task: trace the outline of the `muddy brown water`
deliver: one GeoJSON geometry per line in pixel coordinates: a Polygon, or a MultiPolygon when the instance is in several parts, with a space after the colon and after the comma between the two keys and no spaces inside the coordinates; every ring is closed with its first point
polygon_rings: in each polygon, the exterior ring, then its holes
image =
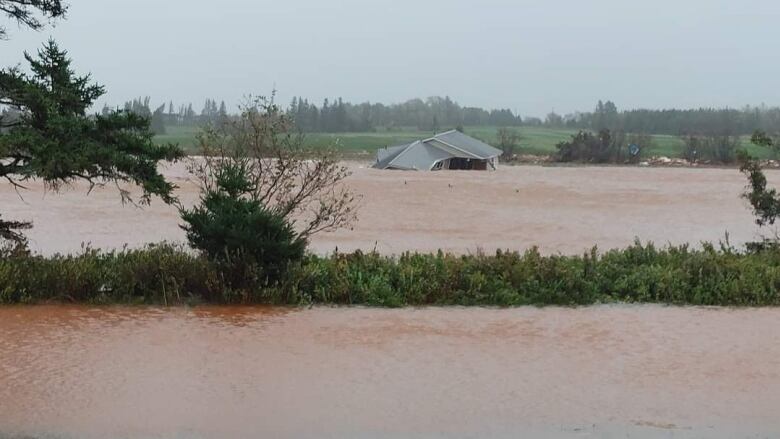
{"type": "MultiPolygon", "coordinates": [[[[0,435],[28,435],[59,438],[432,437],[671,437],[780,437],[780,309],[728,309],[607,306],[576,309],[545,308],[491,309],[436,308],[392,310],[349,308],[102,308],[41,306],[0,308],[0,435]]],[[[311,245],[316,252],[374,248],[385,253],[444,250],[462,253],[500,248],[524,249],[537,244],[544,253],[577,253],[596,244],[602,248],[622,247],[637,238],[663,243],[717,241],[728,232],[736,245],[758,236],[749,211],[739,196],[746,181],[733,169],[654,169],[598,167],[505,167],[494,173],[465,172],[429,173],[376,171],[350,162],[353,174],[346,183],[363,196],[359,222],[351,229],[317,237],[311,245]]],[[[35,227],[29,234],[33,249],[45,253],[78,251],[84,241],[105,249],[183,238],[176,210],[157,202],[143,210],[121,205],[115,189],[96,189],[87,197],[81,184],[59,194],[45,192],[39,183],[31,183],[22,201],[8,185],[0,185],[0,203],[4,217],[34,220],[35,227]]],[[[197,189],[180,165],[166,170],[186,205],[197,200],[197,189]]],[[[769,182],[780,185],[780,172],[768,172],[769,182]]]]}
{"type": "Polygon", "coordinates": [[[780,437],[780,309],[722,309],[645,306],[603,306],[575,309],[549,308],[486,309],[438,308],[392,310],[352,308],[316,308],[312,309],[207,307],[189,308],[0,307],[0,434],[48,437],[87,438],[414,437],[780,437]]]}
{"type": "MultiPolygon", "coordinates": [[[[728,232],[734,244],[756,239],[758,232],[745,201],[739,198],[747,180],[735,169],[503,166],[496,172],[405,172],[368,169],[367,164],[347,163],[353,173],[346,183],[362,197],[359,220],[352,229],[316,236],[311,248],[320,254],[335,250],[375,249],[387,254],[397,254],[408,250],[433,251],[439,249],[459,253],[504,249],[523,250],[535,245],[546,253],[579,253],[595,245],[605,249],[628,245],[638,238],[660,244],[717,241],[728,232]]],[[[126,244],[137,246],[162,240],[184,241],[176,210],[157,201],[142,210],[122,205],[114,188],[97,189],[87,196],[85,186],[77,185],[58,194],[44,191],[40,183],[31,182],[22,201],[8,184],[0,184],[0,205],[5,218],[32,219],[36,225],[28,234],[35,250],[45,253],[78,251],[85,242],[101,248],[118,248],[126,244]]],[[[192,204],[198,197],[197,189],[180,164],[164,171],[180,187],[179,194],[184,204],[192,204]]],[[[780,172],[768,171],[769,183],[780,184],[780,172]]]]}

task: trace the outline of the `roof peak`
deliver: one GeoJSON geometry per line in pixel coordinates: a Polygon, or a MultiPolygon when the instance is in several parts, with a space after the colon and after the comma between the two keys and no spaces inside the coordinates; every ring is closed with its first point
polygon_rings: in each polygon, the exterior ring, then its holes
{"type": "Polygon", "coordinates": [[[449,134],[455,132],[457,132],[457,130],[453,129],[447,131],[435,134],[434,137],[437,137],[441,135],[449,134]]]}

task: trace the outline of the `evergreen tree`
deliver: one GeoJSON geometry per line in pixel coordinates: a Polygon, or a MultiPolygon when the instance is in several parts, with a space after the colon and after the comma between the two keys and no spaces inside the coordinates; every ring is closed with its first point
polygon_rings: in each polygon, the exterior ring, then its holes
{"type": "Polygon", "coordinates": [[[196,115],[195,111],[194,111],[192,103],[189,103],[185,111],[184,116],[184,123],[187,124],[194,124],[196,115]]]}
{"type": "Polygon", "coordinates": [[[201,120],[205,122],[209,120],[212,116],[211,111],[211,101],[210,99],[206,99],[205,103],[200,115],[201,115],[201,120]]]}
{"type": "Polygon", "coordinates": [[[176,114],[174,110],[174,106],[172,101],[170,101],[168,105],[167,113],[165,115],[165,125],[167,126],[172,125],[176,125],[177,123],[177,118],[176,114]]]}
{"type": "Polygon", "coordinates": [[[320,127],[323,131],[327,132],[331,132],[332,128],[331,123],[330,111],[329,102],[327,98],[325,98],[323,104],[322,109],[320,112],[320,127]]]}
{"type": "MultiPolygon", "coordinates": [[[[165,180],[156,168],[160,160],[176,160],[184,155],[176,145],[157,146],[153,142],[148,120],[133,113],[118,111],[88,116],[87,111],[94,102],[105,93],[104,87],[91,82],[90,75],[76,77],[66,51],[60,49],[51,39],[35,57],[25,52],[25,59],[30,64],[31,74],[24,73],[17,67],[0,70],[0,103],[20,113],[22,117],[0,133],[0,157],[5,158],[0,166],[0,176],[21,189],[23,181],[40,178],[53,189],[81,178],[97,186],[110,181],[136,183],[143,189],[142,202],[149,202],[152,195],[156,195],[169,203],[175,200],[173,193],[174,185],[165,180]]],[[[0,221],[0,235],[14,236],[13,228],[21,224],[0,221]]],[[[127,191],[120,191],[124,200],[129,199],[127,191]]]]}
{"type": "MultiPolygon", "coordinates": [[[[17,22],[20,26],[27,27],[34,30],[41,30],[45,24],[36,16],[39,14],[49,20],[65,17],[67,6],[60,0],[0,0],[0,12],[17,22]]],[[[0,24],[0,39],[4,39],[7,35],[6,27],[0,24]]]]}
{"type": "Polygon", "coordinates": [[[219,119],[219,123],[223,123],[227,120],[228,116],[226,105],[224,101],[221,101],[218,114],[219,119]]]}
{"type": "Polygon", "coordinates": [[[165,134],[166,130],[166,125],[165,104],[163,104],[155,110],[152,114],[150,128],[154,134],[165,134]]]}

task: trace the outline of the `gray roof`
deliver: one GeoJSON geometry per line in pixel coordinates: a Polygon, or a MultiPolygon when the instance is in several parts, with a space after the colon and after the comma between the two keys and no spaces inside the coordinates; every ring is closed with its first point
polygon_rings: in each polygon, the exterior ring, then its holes
{"type": "Polygon", "coordinates": [[[446,132],[437,135],[433,138],[447,144],[475,155],[483,159],[487,159],[501,155],[502,151],[487,144],[455,130],[446,132]]]}
{"type": "Polygon", "coordinates": [[[378,150],[376,163],[374,167],[382,169],[393,168],[393,169],[430,170],[436,162],[444,159],[456,157],[486,160],[499,156],[502,151],[457,131],[454,130],[438,134],[428,139],[416,141],[408,144],[395,146],[378,150]]]}
{"type": "Polygon", "coordinates": [[[428,143],[419,141],[407,148],[402,153],[398,154],[392,162],[393,167],[405,169],[410,169],[429,170],[437,161],[453,157],[450,153],[428,143]]]}
{"type": "Polygon", "coordinates": [[[377,163],[375,166],[378,168],[384,168],[402,152],[412,144],[405,144],[401,145],[384,148],[377,151],[377,163]]]}

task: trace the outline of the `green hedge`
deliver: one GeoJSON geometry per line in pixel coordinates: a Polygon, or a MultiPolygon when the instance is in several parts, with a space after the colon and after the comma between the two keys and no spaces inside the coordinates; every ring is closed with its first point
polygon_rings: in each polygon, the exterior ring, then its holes
{"type": "Polygon", "coordinates": [[[228,285],[215,265],[181,247],[162,244],[141,249],[106,252],[87,250],[77,255],[3,257],[0,261],[0,303],[80,302],[95,303],[144,303],[163,304],[200,303],[344,304],[394,307],[412,305],[476,305],[489,306],[550,305],[577,306],[597,303],[628,302],[700,305],[767,306],[780,304],[780,250],[772,247],[755,253],[708,245],[696,250],[687,246],[658,248],[638,242],[628,248],[599,253],[595,250],[580,256],[542,256],[535,248],[524,253],[499,252],[493,255],[404,254],[395,258],[360,252],[322,257],[310,255],[300,264],[291,267],[281,283],[236,289],[228,285]]]}

